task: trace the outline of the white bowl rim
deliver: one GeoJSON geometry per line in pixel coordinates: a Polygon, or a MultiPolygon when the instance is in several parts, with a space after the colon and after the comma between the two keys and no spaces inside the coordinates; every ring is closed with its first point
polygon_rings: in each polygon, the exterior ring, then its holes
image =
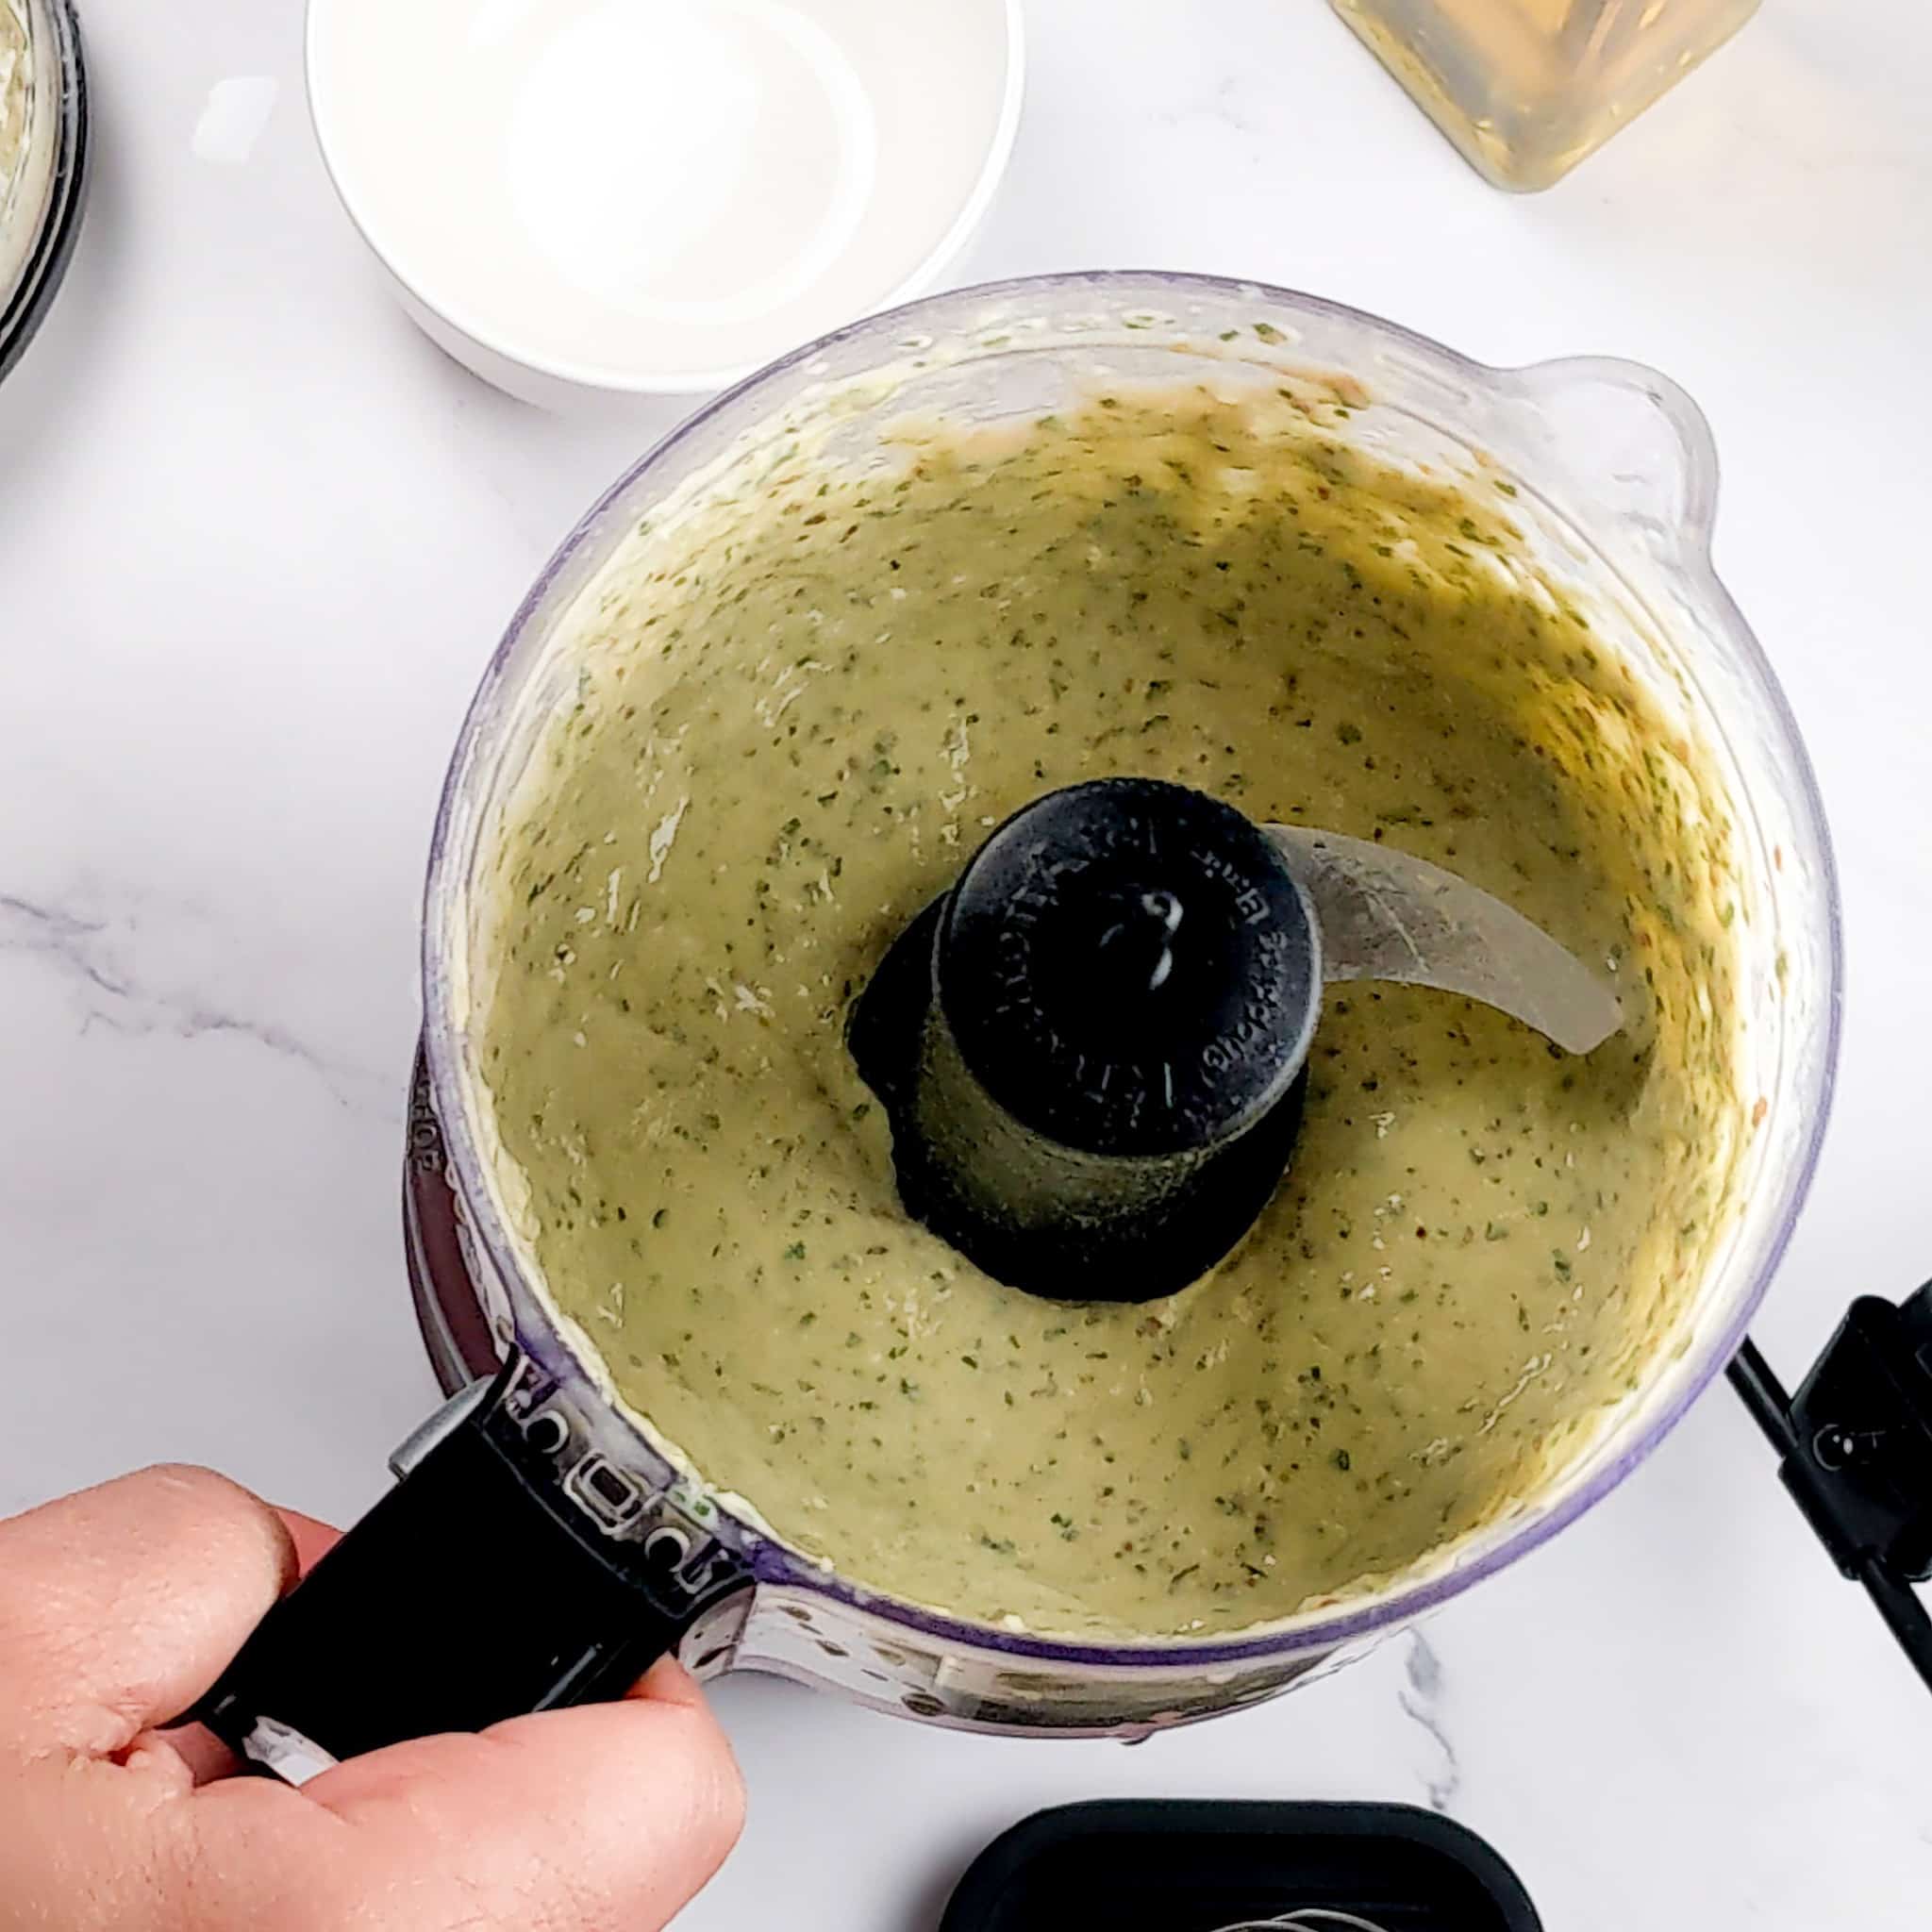
{"type": "MultiPolygon", "coordinates": [[[[774,340],[766,352],[752,359],[701,371],[632,371],[539,356],[517,347],[496,332],[428,294],[377,238],[349,192],[330,142],[325,107],[317,99],[315,53],[319,21],[337,0],[307,0],[304,42],[305,88],[310,122],[325,171],[338,198],[366,245],[410,298],[470,341],[506,364],[585,391],[622,396],[708,394],[741,381],[796,344],[791,336],[774,340]]],[[[1025,88],[1025,39],[1022,0],[1001,0],[997,16],[1003,27],[1006,76],[999,114],[975,181],[949,225],[910,274],[860,313],[843,319],[846,324],[902,306],[929,291],[982,222],[1004,177],[1016,142],[1025,88]]]]}

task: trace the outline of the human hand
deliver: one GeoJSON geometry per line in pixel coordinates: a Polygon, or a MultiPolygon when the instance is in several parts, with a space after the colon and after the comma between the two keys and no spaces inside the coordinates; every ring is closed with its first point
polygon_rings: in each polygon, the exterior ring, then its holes
{"type": "Polygon", "coordinates": [[[477,1735],[437,1737],[383,1750],[328,1770],[299,1790],[234,1773],[234,1758],[198,1725],[162,1729],[210,1688],[266,1609],[336,1538],[326,1526],[278,1511],[206,1470],[167,1468],[144,1471],[0,1524],[0,1932],[653,1932],[708,1880],[737,1839],[742,1791],[728,1746],[686,1673],[660,1663],[625,1702],[515,1719],[477,1735]]]}

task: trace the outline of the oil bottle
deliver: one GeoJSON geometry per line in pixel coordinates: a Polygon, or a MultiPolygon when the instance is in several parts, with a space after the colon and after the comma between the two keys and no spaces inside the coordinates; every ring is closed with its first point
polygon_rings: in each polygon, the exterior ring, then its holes
{"type": "Polygon", "coordinates": [[[1331,0],[1337,10],[1479,172],[1500,188],[1537,191],[1557,181],[1731,36],[1754,13],[1758,0],[1331,0]]]}

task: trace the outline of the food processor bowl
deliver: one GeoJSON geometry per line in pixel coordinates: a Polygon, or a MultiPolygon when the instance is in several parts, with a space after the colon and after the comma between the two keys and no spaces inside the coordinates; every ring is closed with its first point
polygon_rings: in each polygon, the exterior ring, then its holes
{"type": "Polygon", "coordinates": [[[1492,370],[1369,315],[1282,290],[1205,276],[1105,272],[1029,279],[948,293],[861,323],[791,355],[703,409],[623,478],[568,539],[519,612],[486,675],[458,743],[436,830],[425,928],[425,1051],[412,1120],[411,1249],[431,1349],[451,1386],[502,1357],[519,1362],[507,1406],[567,1491],[607,1535],[670,1534],[716,1584],[679,1652],[699,1672],[762,1669],[891,1711],[965,1728],[1133,1736],[1262,1699],[1337,1663],[1527,1554],[1607,1493],[1651,1451],[1735,1350],[1782,1254],[1811,1175],[1827,1109],[1838,1039],[1841,944],[1834,872],[1819,797],[1797,730],[1764,657],[1710,563],[1718,467],[1706,422],[1683,391],[1648,368],[1603,358],[1492,370]],[[1523,537],[1518,565],[1590,614],[1593,628],[1633,669],[1672,730],[1702,750],[1734,860],[1736,1011],[1707,1016],[1737,1030],[1738,1097],[1729,1147],[1707,1151],[1728,1170],[1724,1224],[1672,1330],[1618,1402],[1579,1423],[1548,1481],[1395,1579],[1241,1635],[1124,1643],[1078,1641],[969,1623],[871,1591],[778,1541],[620,1404],[592,1345],[548,1299],[504,1199],[474,1053],[471,964],[491,944],[487,873],[519,776],[576,680],[563,640],[571,612],[638,525],[721,481],[742,489],[837,397],[832,456],[874,461],[889,425],[909,416],[964,425],[1036,418],[1108,384],[1177,384],[1208,377],[1224,388],[1319,379],[1350,402],[1347,435],[1382,462],[1504,491],[1523,537]]]}

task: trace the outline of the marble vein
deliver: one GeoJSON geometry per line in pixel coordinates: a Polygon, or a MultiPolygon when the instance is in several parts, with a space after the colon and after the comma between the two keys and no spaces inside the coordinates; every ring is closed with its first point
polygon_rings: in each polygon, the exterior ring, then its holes
{"type": "Polygon", "coordinates": [[[1441,1761],[1424,1779],[1430,1807],[1438,1813],[1449,1813],[1461,1788],[1462,1774],[1456,1748],[1448,1734],[1442,1711],[1442,1670],[1440,1657],[1421,1630],[1411,1630],[1405,1673],[1406,1684],[1397,1696],[1403,1712],[1424,1732],[1441,1761]]]}
{"type": "Polygon", "coordinates": [[[325,1053],[286,1027],[222,1008],[190,989],[166,988],[143,981],[128,968],[112,921],[82,916],[60,906],[0,891],[0,952],[39,956],[84,990],[84,1008],[78,1029],[83,1034],[98,1024],[127,1035],[160,1034],[190,1041],[229,1035],[251,1042],[271,1054],[303,1067],[322,1082],[345,1110],[377,1112],[387,1119],[399,1113],[392,1082],[325,1053]]]}
{"type": "Polygon", "coordinates": [[[1243,139],[1263,139],[1268,129],[1248,108],[1242,76],[1229,75],[1219,80],[1210,90],[1168,108],[1154,110],[1149,117],[1155,125],[1178,130],[1193,125],[1209,126],[1243,139]]]}

